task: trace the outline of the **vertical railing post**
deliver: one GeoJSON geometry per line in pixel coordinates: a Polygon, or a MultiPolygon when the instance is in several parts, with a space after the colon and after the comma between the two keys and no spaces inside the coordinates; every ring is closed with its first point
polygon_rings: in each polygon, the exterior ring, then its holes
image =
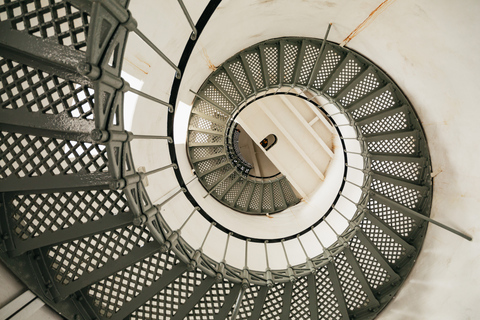
{"type": "Polygon", "coordinates": [[[229,232],[227,236],[226,244],[225,247],[222,260],[221,261],[218,265],[217,267],[216,274],[216,281],[222,281],[225,276],[226,272],[225,267],[226,260],[226,256],[228,248],[230,237],[232,234],[232,232],[229,232]]]}
{"type": "Polygon", "coordinates": [[[265,254],[266,260],[266,267],[267,265],[266,272],[267,286],[270,287],[274,286],[273,285],[273,276],[269,265],[269,261],[267,247],[268,240],[267,239],[264,243],[265,254]]]}
{"type": "Polygon", "coordinates": [[[311,259],[307,253],[305,248],[301,240],[299,235],[296,236],[298,237],[296,237],[301,246],[302,249],[306,257],[306,264],[309,269],[313,275],[314,272],[315,274],[315,267],[311,259]]]}
{"type": "Polygon", "coordinates": [[[201,245],[199,249],[198,249],[194,252],[193,256],[188,264],[188,269],[191,271],[195,270],[198,265],[199,265],[201,256],[202,254],[203,247],[211,230],[212,227],[216,225],[216,223],[215,222],[211,222],[206,234],[201,245]]]}
{"type": "Polygon", "coordinates": [[[296,277],[292,267],[289,261],[288,255],[286,251],[286,249],[284,243],[285,240],[283,239],[282,238],[281,242],[284,253],[286,258],[287,264],[287,273],[289,277],[289,278],[292,283],[296,281],[296,277]]]}

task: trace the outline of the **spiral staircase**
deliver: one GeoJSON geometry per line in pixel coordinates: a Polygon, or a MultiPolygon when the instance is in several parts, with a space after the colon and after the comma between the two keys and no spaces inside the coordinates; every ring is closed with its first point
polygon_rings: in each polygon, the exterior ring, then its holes
{"type": "Polygon", "coordinates": [[[296,206],[299,202],[285,176],[263,179],[250,178],[241,160],[235,156],[233,133],[229,130],[235,117],[245,105],[271,95],[290,95],[312,102],[333,124],[342,147],[343,181],[331,206],[314,223],[294,234],[276,239],[247,236],[220,223],[201,206],[189,189],[176,162],[176,151],[172,142],[173,112],[164,125],[168,136],[142,136],[124,130],[123,94],[131,91],[174,110],[181,77],[196,41],[219,2],[210,2],[196,25],[195,34],[188,42],[174,78],[170,100],[165,102],[131,88],[120,76],[128,32],[139,32],[123,1],[4,1],[0,8],[1,51],[0,125],[1,259],[38,296],[66,319],[373,319],[389,303],[411,270],[422,246],[427,224],[418,214],[429,217],[432,195],[430,158],[424,133],[413,108],[398,86],[375,64],[356,52],[324,39],[290,37],[264,41],[242,51],[218,67],[196,91],[189,122],[187,143],[189,160],[207,194],[229,208],[249,214],[273,214],[296,206]],[[165,141],[164,152],[170,152],[171,163],[147,173],[136,172],[130,142],[135,139],[155,139],[165,141]],[[235,266],[226,259],[213,259],[202,248],[212,228],[223,234],[226,240],[221,246],[226,254],[231,238],[245,245],[245,268],[235,266]],[[161,171],[173,171],[178,183],[162,204],[152,202],[143,181],[161,171]],[[208,230],[200,249],[184,239],[181,230],[195,214],[208,222],[208,230]],[[189,214],[180,228],[170,227],[163,205],[181,197],[191,202],[189,214]],[[287,262],[283,268],[269,268],[267,246],[282,244],[287,262]],[[304,262],[291,265],[285,244],[298,243],[305,254],[304,262]],[[332,229],[336,240],[325,245],[315,231],[321,226],[332,229]],[[249,242],[265,246],[265,255],[252,257],[248,255],[249,242]],[[267,259],[267,268],[259,271],[249,266],[247,259],[267,259]],[[307,236],[316,237],[321,247],[313,256],[308,248],[307,236]],[[329,224],[328,216],[343,217],[346,226],[339,229],[329,224]],[[343,213],[339,201],[352,202],[353,211],[343,213]]]}

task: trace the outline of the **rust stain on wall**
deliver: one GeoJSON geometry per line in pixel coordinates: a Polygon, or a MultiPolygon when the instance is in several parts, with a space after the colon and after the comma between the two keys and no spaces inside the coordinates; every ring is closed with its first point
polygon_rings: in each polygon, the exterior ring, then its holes
{"type": "Polygon", "coordinates": [[[384,0],[378,7],[372,11],[366,19],[355,29],[344,39],[340,45],[342,47],[344,46],[355,37],[363,30],[374,21],[374,20],[377,16],[388,8],[392,3],[396,1],[397,0],[384,0]]]}
{"type": "Polygon", "coordinates": [[[435,122],[428,122],[426,123],[422,122],[422,126],[426,127],[427,126],[438,125],[436,126],[441,125],[448,125],[448,121],[444,120],[445,121],[435,122]]]}
{"type": "MultiPolygon", "coordinates": [[[[134,67],[138,69],[145,74],[149,74],[147,73],[149,72],[144,70],[134,63],[127,58],[126,57],[124,58],[125,60],[126,61],[134,67]]],[[[151,65],[146,64],[149,66],[151,65]]]]}
{"type": "Polygon", "coordinates": [[[141,62],[145,64],[146,64],[150,69],[151,65],[145,61],[137,55],[135,57],[141,62]]]}
{"type": "Polygon", "coordinates": [[[207,63],[208,68],[211,70],[212,70],[212,72],[217,70],[217,67],[213,64],[208,55],[206,49],[202,47],[202,51],[203,55],[204,58],[207,63]]]}
{"type": "Polygon", "coordinates": [[[431,173],[431,177],[432,179],[439,175],[439,174],[443,172],[443,169],[438,169],[440,170],[437,170],[431,173]]]}

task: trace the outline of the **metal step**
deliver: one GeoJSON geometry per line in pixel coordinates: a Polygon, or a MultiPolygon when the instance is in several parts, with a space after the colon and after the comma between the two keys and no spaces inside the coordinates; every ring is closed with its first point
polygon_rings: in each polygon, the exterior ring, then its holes
{"type": "MultiPolygon", "coordinates": [[[[300,85],[326,92],[346,108],[363,132],[368,148],[372,179],[371,194],[365,214],[353,236],[335,255],[294,282],[275,282],[272,287],[247,282],[243,287],[235,273],[242,272],[230,267],[224,275],[207,264],[202,252],[187,245],[162,221],[152,218],[158,239],[152,238],[153,230],[139,225],[138,215],[156,211],[141,184],[133,183],[122,191],[113,190],[111,182],[129,177],[135,170],[127,141],[108,141],[99,145],[89,136],[92,129],[123,131],[123,99],[118,90],[98,80],[95,86],[73,67],[73,61],[88,61],[105,73],[119,74],[127,30],[120,18],[130,17],[124,6],[126,1],[86,2],[74,0],[55,3],[6,2],[0,5],[4,18],[0,27],[6,35],[0,45],[9,56],[0,58],[2,89],[8,98],[1,106],[0,173],[0,229],[2,237],[0,257],[35,293],[68,319],[122,319],[126,318],[223,319],[237,311],[239,319],[280,318],[372,318],[388,302],[408,273],[424,236],[418,214],[429,215],[428,204],[431,194],[428,152],[420,126],[408,116],[399,120],[393,116],[413,111],[408,102],[395,93],[393,82],[384,84],[385,79],[356,55],[327,41],[323,53],[319,49],[322,42],[312,39],[285,39],[268,41],[246,50],[224,65],[199,92],[191,112],[198,121],[191,128],[188,152],[194,168],[210,194],[229,207],[249,214],[265,214],[281,211],[300,202],[286,178],[258,181],[243,176],[230,166],[225,151],[223,132],[231,113],[250,96],[273,86],[300,85]],[[41,28],[24,22],[44,15],[53,11],[53,20],[41,28]],[[73,59],[66,62],[43,54],[54,49],[73,59]],[[46,29],[61,30],[66,20],[69,30],[61,35],[46,29]],[[379,85],[367,85],[363,82],[373,74],[379,85]],[[24,41],[38,45],[38,53],[26,47],[24,41]],[[19,35],[18,48],[12,46],[15,33],[19,35]]],[[[274,280],[286,274],[287,270],[275,270],[274,280]]],[[[290,269],[293,280],[303,266],[290,269]]]]}

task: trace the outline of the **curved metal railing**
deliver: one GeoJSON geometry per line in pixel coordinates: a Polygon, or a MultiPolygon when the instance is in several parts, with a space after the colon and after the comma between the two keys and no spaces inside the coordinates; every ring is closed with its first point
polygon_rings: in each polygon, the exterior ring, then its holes
{"type": "Polygon", "coordinates": [[[236,126],[234,126],[227,135],[226,150],[227,148],[228,155],[231,162],[237,169],[242,176],[247,176],[252,168],[252,165],[245,160],[241,153],[238,145],[240,132],[236,128],[236,126]]]}

